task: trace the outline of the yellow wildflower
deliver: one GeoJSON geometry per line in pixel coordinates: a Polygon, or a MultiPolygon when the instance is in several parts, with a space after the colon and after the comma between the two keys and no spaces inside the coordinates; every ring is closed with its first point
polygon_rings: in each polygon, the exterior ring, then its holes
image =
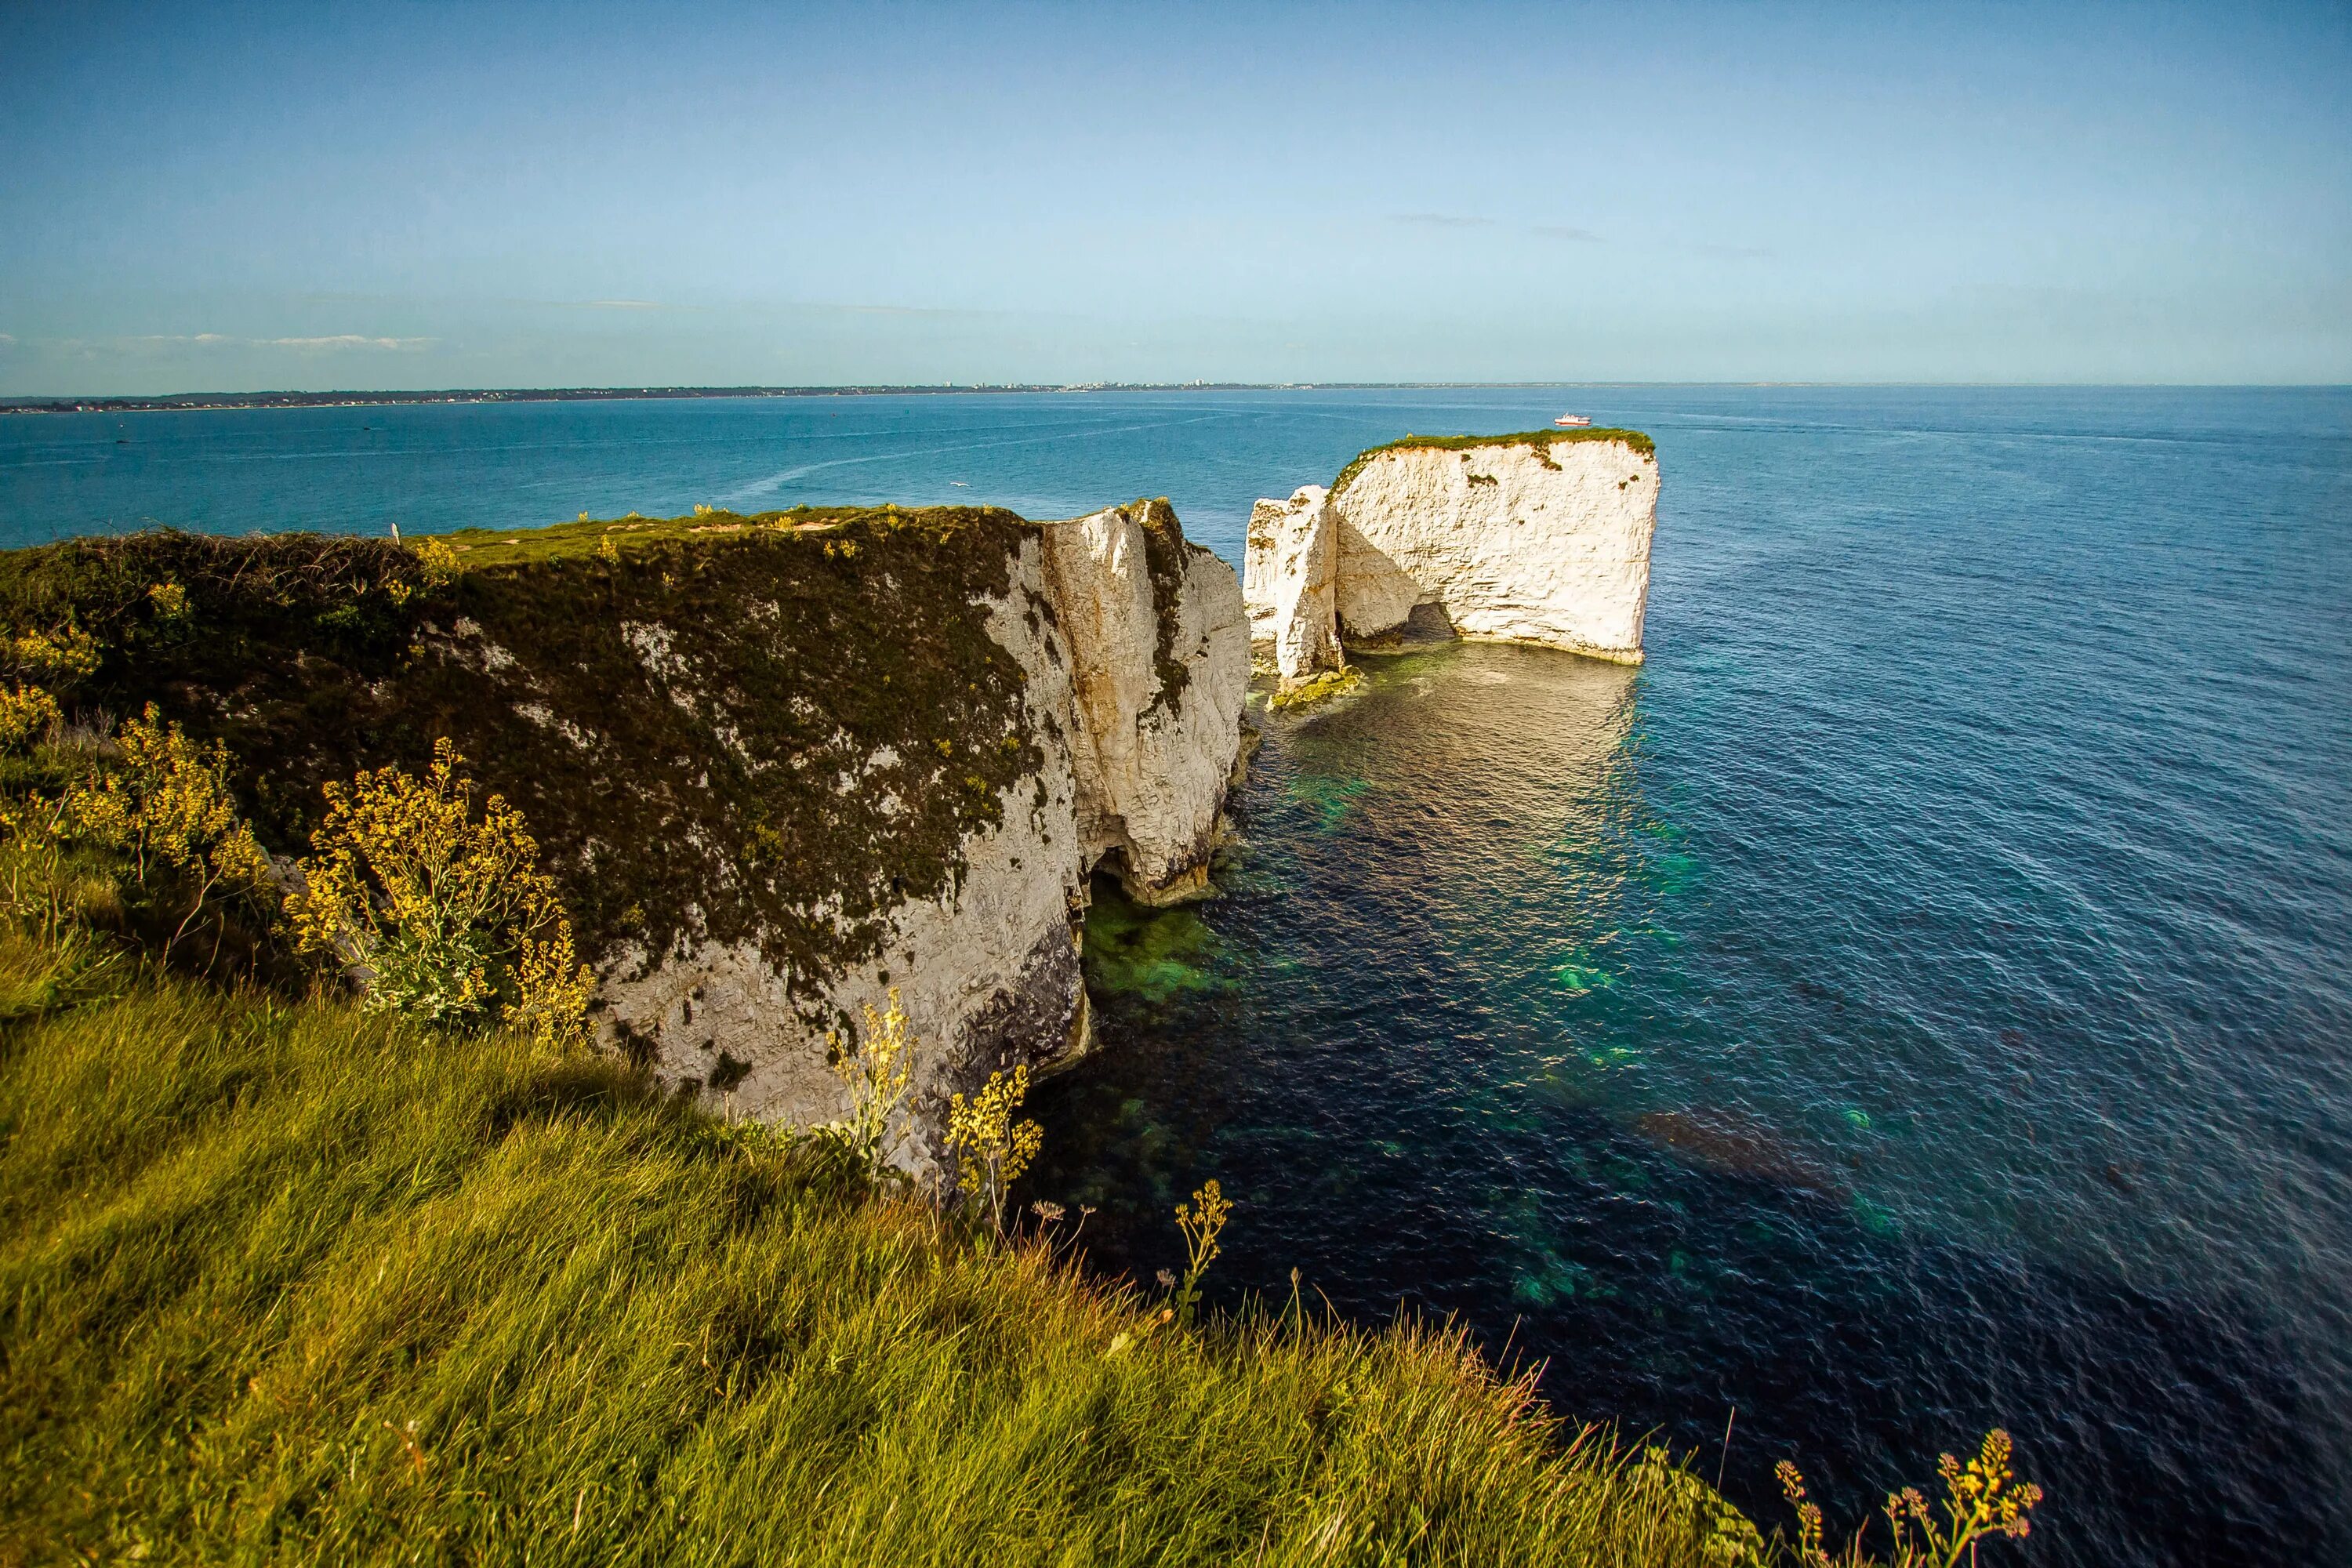
{"type": "Polygon", "coordinates": [[[962,1192],[969,1201],[987,1211],[996,1234],[1003,1235],[1003,1211],[1011,1184],[1024,1172],[1042,1145],[1042,1130],[1034,1121],[1012,1121],[1025,1098],[1029,1076],[1025,1065],[1015,1067],[1010,1076],[996,1071],[970,1102],[961,1092],[951,1096],[947,1146],[957,1157],[962,1192]]]}

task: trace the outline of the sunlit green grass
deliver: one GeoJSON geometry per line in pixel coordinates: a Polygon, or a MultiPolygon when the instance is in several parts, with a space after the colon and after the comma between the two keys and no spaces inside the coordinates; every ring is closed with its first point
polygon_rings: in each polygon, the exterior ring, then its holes
{"type": "Polygon", "coordinates": [[[0,1560],[795,1563],[1727,1563],[1746,1527],[1686,1476],[1556,1424],[1446,1332],[1348,1330],[1276,1306],[1186,1335],[1159,1321],[1159,1304],[1086,1279],[1034,1246],[986,1249],[914,1204],[858,1197],[813,1143],[733,1139],[606,1064],[535,1062],[520,1044],[433,1037],[348,1009],[139,977],[124,961],[93,979],[37,942],[0,942],[0,1560]]]}

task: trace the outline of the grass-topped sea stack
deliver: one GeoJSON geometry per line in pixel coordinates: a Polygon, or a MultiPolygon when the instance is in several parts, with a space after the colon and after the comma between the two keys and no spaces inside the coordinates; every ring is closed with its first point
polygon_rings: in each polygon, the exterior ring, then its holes
{"type": "Polygon", "coordinates": [[[1285,689],[1297,689],[1344,666],[1343,647],[1390,637],[1418,619],[1465,637],[1538,644],[1623,663],[1639,663],[1660,470],[1650,437],[1632,430],[1580,428],[1488,437],[1410,437],[1360,454],[1328,487],[1304,486],[1285,501],[1260,500],[1252,512],[1246,562],[1247,594],[1257,639],[1268,642],[1285,689]]]}

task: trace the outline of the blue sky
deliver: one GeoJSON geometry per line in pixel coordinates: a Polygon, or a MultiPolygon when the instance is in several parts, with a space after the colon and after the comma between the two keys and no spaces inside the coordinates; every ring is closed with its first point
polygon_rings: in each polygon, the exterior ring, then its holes
{"type": "Polygon", "coordinates": [[[469,385],[1136,380],[1566,380],[2352,381],[2352,5],[495,5],[383,0],[352,6],[0,5],[0,394],[469,385]]]}

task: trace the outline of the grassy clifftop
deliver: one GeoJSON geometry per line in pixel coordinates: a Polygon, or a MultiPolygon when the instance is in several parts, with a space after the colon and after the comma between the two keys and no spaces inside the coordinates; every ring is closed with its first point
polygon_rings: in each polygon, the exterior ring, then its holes
{"type": "Polygon", "coordinates": [[[823,1148],[733,1131],[655,1095],[618,1064],[537,1060],[516,1040],[434,1036],[349,1008],[68,964],[55,948],[0,936],[0,1564],[70,1560],[632,1563],[1732,1563],[1754,1549],[1753,1531],[1685,1472],[1559,1426],[1447,1333],[1348,1331],[1292,1309],[1181,1331],[1130,1292],[1088,1282],[1034,1242],[984,1246],[925,1208],[868,1197],[823,1148]]]}
{"type": "MultiPolygon", "coordinates": [[[[754,942],[799,984],[870,952],[890,908],[944,891],[961,872],[961,840],[1001,817],[1003,791],[1035,774],[1043,757],[1023,710],[1024,671],[988,633],[982,597],[1013,594],[1010,565],[1031,524],[996,509],[881,509],[579,523],[520,534],[459,533],[420,554],[380,542],[299,535],[228,541],[172,532],[69,542],[0,554],[0,622],[17,633],[72,628],[94,640],[95,668],[45,679],[72,714],[134,713],[151,700],[201,738],[224,740],[239,762],[238,795],[269,848],[302,851],[321,808],[320,784],[371,764],[423,765],[437,735],[452,737],[481,782],[520,806],[538,835],[590,955],[635,942],[655,957],[688,937],[754,942]]],[[[1022,613],[1050,617],[1051,606],[1034,595],[1022,613]]]]}
{"type": "Polygon", "coordinates": [[[1362,451],[1345,467],[1332,482],[1332,494],[1339,493],[1371,460],[1388,452],[1413,449],[1465,450],[1497,446],[1522,446],[1541,449],[1560,444],[1593,441],[1618,442],[1646,457],[1654,457],[1654,442],[1646,433],[1627,428],[1590,427],[1569,429],[1550,429],[1486,436],[1465,435],[1449,437],[1411,436],[1362,451]]]}

